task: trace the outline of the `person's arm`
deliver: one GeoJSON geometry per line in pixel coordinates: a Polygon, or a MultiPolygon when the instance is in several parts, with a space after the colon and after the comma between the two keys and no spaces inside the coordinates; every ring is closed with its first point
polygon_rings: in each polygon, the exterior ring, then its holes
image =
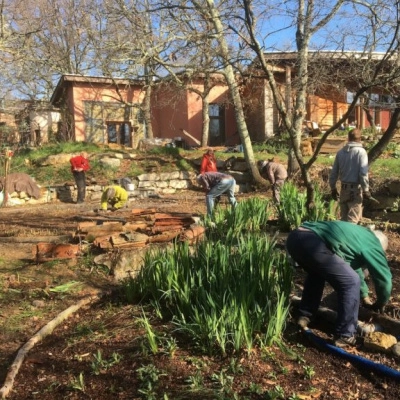
{"type": "Polygon", "coordinates": [[[362,268],[359,268],[354,271],[359,275],[360,279],[360,290],[361,298],[364,299],[368,297],[369,297],[369,289],[367,284],[365,281],[365,277],[364,272],[362,268]]]}
{"type": "Polygon", "coordinates": [[[107,210],[108,204],[107,194],[107,190],[104,190],[101,198],[101,209],[106,210],[107,210]]]}
{"type": "Polygon", "coordinates": [[[267,178],[273,186],[275,183],[275,172],[273,167],[269,166],[269,168],[267,170],[267,178]]]}
{"type": "Polygon", "coordinates": [[[82,170],[84,171],[88,171],[90,169],[90,165],[88,159],[84,158],[82,158],[82,170]]]}
{"type": "Polygon", "coordinates": [[[366,253],[366,264],[375,288],[375,291],[377,298],[376,304],[382,308],[389,300],[391,295],[392,287],[392,275],[386,257],[383,252],[382,254],[374,249],[370,247],[366,253]]]}
{"type": "Polygon", "coordinates": [[[119,200],[112,206],[117,209],[120,208],[122,208],[126,203],[128,199],[128,194],[126,190],[120,187],[118,187],[114,190],[116,190],[115,198],[119,200]]]}
{"type": "Polygon", "coordinates": [[[368,156],[365,150],[364,151],[360,153],[360,160],[359,177],[359,181],[362,188],[363,192],[369,192],[369,183],[368,168],[369,170],[368,163],[368,156]]]}
{"type": "Polygon", "coordinates": [[[201,163],[200,170],[200,174],[204,174],[206,172],[207,164],[208,161],[206,156],[203,156],[201,163]]]}

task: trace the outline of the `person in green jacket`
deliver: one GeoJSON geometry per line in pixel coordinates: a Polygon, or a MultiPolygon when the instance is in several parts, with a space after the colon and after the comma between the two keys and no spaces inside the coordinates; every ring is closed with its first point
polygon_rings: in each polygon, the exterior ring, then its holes
{"type": "Polygon", "coordinates": [[[114,186],[109,186],[104,189],[101,199],[101,209],[105,212],[107,209],[110,204],[112,210],[120,209],[126,205],[128,199],[128,195],[127,191],[123,188],[117,185],[112,185],[114,186]]]}
{"type": "Polygon", "coordinates": [[[382,312],[391,295],[392,285],[392,277],[385,253],[388,243],[387,237],[380,231],[374,231],[362,226],[343,221],[317,221],[303,223],[300,227],[290,233],[286,242],[287,251],[295,263],[307,272],[299,309],[300,317],[297,322],[302,328],[306,328],[316,314],[322,298],[325,282],[329,283],[337,293],[338,297],[337,316],[334,342],[337,347],[356,346],[356,333],[360,300],[361,277],[363,267],[368,270],[375,287],[376,301],[368,307],[377,312],[382,312]]]}

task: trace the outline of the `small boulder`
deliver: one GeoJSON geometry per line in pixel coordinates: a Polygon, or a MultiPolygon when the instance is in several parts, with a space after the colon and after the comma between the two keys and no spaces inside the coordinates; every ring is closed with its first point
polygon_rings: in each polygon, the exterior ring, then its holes
{"type": "Polygon", "coordinates": [[[381,332],[372,332],[367,334],[364,340],[364,346],[368,349],[372,351],[381,352],[387,352],[397,343],[397,339],[392,335],[381,332]]]}

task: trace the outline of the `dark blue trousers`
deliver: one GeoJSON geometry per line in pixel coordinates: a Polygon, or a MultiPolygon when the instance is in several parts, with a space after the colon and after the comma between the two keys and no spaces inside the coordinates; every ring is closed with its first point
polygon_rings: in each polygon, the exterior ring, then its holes
{"type": "Polygon", "coordinates": [[[334,254],[320,238],[316,234],[309,230],[303,228],[299,228],[291,232],[288,237],[286,243],[287,251],[295,262],[307,272],[307,276],[304,284],[304,288],[300,305],[300,314],[311,318],[315,316],[322,298],[325,282],[329,283],[337,293],[338,301],[335,334],[342,336],[349,337],[355,335],[358,319],[358,314],[360,298],[360,279],[358,275],[346,261],[334,254]]]}

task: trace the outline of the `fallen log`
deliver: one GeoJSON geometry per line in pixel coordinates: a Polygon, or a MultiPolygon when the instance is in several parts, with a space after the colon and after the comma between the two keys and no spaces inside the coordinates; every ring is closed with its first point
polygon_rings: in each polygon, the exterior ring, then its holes
{"type": "Polygon", "coordinates": [[[152,209],[132,209],[131,212],[134,215],[143,215],[152,214],[156,213],[157,210],[154,208],[150,208],[152,209]]]}
{"type": "Polygon", "coordinates": [[[181,230],[175,230],[177,231],[164,232],[164,233],[152,236],[149,237],[148,243],[157,243],[168,242],[173,240],[179,236],[181,232],[181,230]]]}
{"type": "Polygon", "coordinates": [[[157,234],[165,232],[173,231],[177,230],[181,230],[182,231],[184,229],[184,225],[180,224],[176,224],[176,225],[155,226],[151,229],[151,233],[153,234],[157,234]]]}
{"type": "Polygon", "coordinates": [[[96,295],[92,295],[81,300],[76,304],[71,306],[59,314],[52,320],[42,328],[19,350],[15,359],[10,367],[3,386],[0,390],[0,395],[2,399],[5,399],[12,389],[15,379],[24,360],[29,351],[38,343],[47,336],[52,333],[55,328],[68,317],[82,307],[94,301],[99,299],[99,293],[96,295]]]}
{"type": "Polygon", "coordinates": [[[41,243],[38,243],[33,249],[33,255],[37,262],[42,262],[51,260],[62,259],[69,259],[78,257],[81,254],[79,245],[67,244],[41,243]]]}
{"type": "Polygon", "coordinates": [[[113,248],[118,249],[124,249],[137,248],[141,248],[147,246],[148,241],[140,241],[136,242],[129,242],[121,243],[114,245],[113,244],[113,248]]]}
{"type": "Polygon", "coordinates": [[[205,227],[201,226],[194,226],[190,228],[181,233],[180,237],[179,238],[180,241],[187,241],[190,243],[188,244],[193,244],[202,239],[204,236],[206,230],[205,227]]]}
{"type": "Polygon", "coordinates": [[[127,243],[142,242],[147,243],[149,238],[147,235],[135,232],[125,232],[127,233],[122,233],[118,235],[114,235],[110,237],[110,241],[113,246],[116,247],[119,245],[127,243]]]}
{"type": "Polygon", "coordinates": [[[110,236],[109,235],[105,235],[107,236],[96,237],[93,242],[93,245],[99,248],[104,249],[111,249],[113,248],[112,244],[110,240],[110,236]]]}
{"type": "Polygon", "coordinates": [[[51,242],[58,242],[69,241],[73,237],[72,233],[67,235],[51,236],[40,236],[18,237],[14,237],[16,236],[8,237],[0,237],[0,243],[28,243],[51,242]]]}
{"type": "Polygon", "coordinates": [[[77,236],[90,236],[95,237],[99,235],[112,234],[117,232],[121,232],[123,224],[120,222],[113,222],[107,224],[97,225],[85,227],[81,229],[80,230],[78,226],[78,231],[74,234],[77,236]]]}

